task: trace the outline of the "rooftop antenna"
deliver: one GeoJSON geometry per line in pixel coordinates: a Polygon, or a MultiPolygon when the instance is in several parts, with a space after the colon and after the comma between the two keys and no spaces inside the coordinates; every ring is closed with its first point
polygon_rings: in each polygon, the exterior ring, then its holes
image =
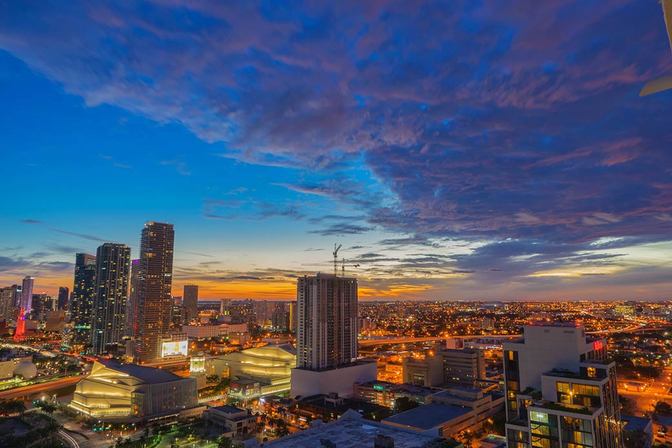
{"type": "Polygon", "coordinates": [[[336,244],[335,242],[334,247],[333,255],[334,263],[334,275],[337,276],[338,261],[337,257],[338,255],[338,251],[342,248],[342,244],[336,244]]]}

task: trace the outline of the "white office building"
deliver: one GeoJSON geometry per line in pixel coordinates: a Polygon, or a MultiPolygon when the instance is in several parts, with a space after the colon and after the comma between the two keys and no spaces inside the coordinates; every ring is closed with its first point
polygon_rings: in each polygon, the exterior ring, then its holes
{"type": "Polygon", "coordinates": [[[607,359],[605,340],[587,338],[583,326],[571,324],[547,326],[525,326],[522,340],[504,343],[504,356],[507,447],[512,448],[538,447],[543,448],[619,448],[623,446],[614,362],[607,359]]]}

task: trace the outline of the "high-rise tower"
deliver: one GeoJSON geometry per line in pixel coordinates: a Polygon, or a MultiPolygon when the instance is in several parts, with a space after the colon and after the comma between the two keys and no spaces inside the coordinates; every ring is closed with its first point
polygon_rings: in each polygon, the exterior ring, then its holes
{"type": "Polygon", "coordinates": [[[57,303],[57,309],[60,310],[66,310],[68,306],[69,298],[69,288],[65,287],[59,287],[57,303]]]}
{"type": "Polygon", "coordinates": [[[93,303],[96,291],[96,257],[92,255],[83,253],[77,253],[74,271],[74,283],[72,297],[70,305],[70,316],[74,326],[73,331],[72,344],[76,346],[82,351],[89,345],[91,337],[91,323],[93,303]]]}
{"type": "Polygon", "coordinates": [[[171,296],[173,261],[174,233],[173,224],[147,222],[142,231],[140,253],[140,261],[135,299],[137,303],[137,330],[134,335],[135,341],[135,358],[142,363],[156,359],[160,356],[160,344],[162,336],[169,332],[171,317],[171,310],[173,302],[171,296]]]}
{"type": "Polygon", "coordinates": [[[357,280],[353,278],[338,277],[334,275],[317,274],[316,276],[305,276],[298,279],[297,292],[298,323],[297,338],[298,347],[297,356],[297,366],[304,369],[317,370],[333,368],[352,363],[357,357],[357,339],[358,297],[357,280]]]}
{"type": "Polygon", "coordinates": [[[525,326],[523,339],[504,343],[504,362],[507,447],[512,448],[545,447],[572,447],[623,448],[623,441],[616,381],[616,363],[607,357],[606,341],[602,339],[587,337],[583,326],[571,324],[525,326]]]}
{"type": "Polygon", "coordinates": [[[32,308],[32,299],[34,283],[34,277],[26,276],[23,280],[22,285],[21,300],[19,306],[24,312],[24,316],[29,316],[31,312],[32,308]]]}
{"type": "Polygon", "coordinates": [[[188,324],[192,319],[198,318],[198,285],[184,285],[183,292],[183,299],[182,303],[184,312],[184,322],[188,324]]]}
{"type": "Polygon", "coordinates": [[[316,274],[318,275],[299,277],[297,285],[297,367],[292,370],[291,389],[290,393],[292,397],[303,397],[315,395],[335,393],[345,397],[352,395],[354,383],[372,381],[376,379],[376,360],[358,359],[358,284],[355,278],[339,277],[335,275],[316,274]]]}
{"type": "Polygon", "coordinates": [[[92,313],[92,337],[91,342],[93,353],[98,354],[106,353],[109,344],[116,344],[122,341],[126,322],[126,312],[129,283],[130,255],[130,248],[124,244],[106,243],[98,247],[96,259],[96,293],[92,313]]]}

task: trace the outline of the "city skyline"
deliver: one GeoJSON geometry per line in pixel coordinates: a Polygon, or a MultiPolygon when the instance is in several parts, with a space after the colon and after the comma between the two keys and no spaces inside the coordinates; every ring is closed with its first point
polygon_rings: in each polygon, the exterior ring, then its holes
{"type": "Polygon", "coordinates": [[[672,214],[670,92],[639,98],[643,84],[672,70],[672,58],[658,1],[614,0],[607,2],[542,2],[529,19],[510,3],[427,3],[421,8],[400,3],[313,5],[274,9],[272,5],[159,3],[143,8],[126,5],[37,4],[28,9],[13,1],[0,5],[0,172],[5,209],[0,217],[0,286],[18,285],[25,276],[35,277],[34,293],[57,295],[59,286],[73,289],[75,253],[93,253],[104,241],[129,245],[132,259],[140,257],[136,231],[147,221],[169,222],[176,226],[173,295],[180,296],[185,283],[199,285],[199,300],[214,298],[290,299],[296,296],[296,276],[332,272],[331,247],[341,242],[347,274],[358,278],[360,299],[669,299],[672,288],[672,214]]]}

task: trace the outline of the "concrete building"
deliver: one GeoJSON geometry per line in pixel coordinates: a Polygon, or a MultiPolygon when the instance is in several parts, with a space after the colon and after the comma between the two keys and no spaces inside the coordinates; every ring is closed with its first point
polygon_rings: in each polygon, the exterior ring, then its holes
{"type": "Polygon", "coordinates": [[[403,398],[407,398],[419,404],[426,404],[431,396],[441,390],[439,389],[412,385],[410,384],[398,384],[381,381],[371,381],[363,383],[357,383],[353,386],[354,390],[353,398],[372,403],[392,409],[396,409],[396,400],[403,398]]]}
{"type": "Polygon", "coordinates": [[[24,309],[24,316],[30,316],[32,309],[32,301],[34,282],[34,278],[29,276],[28,276],[23,279],[22,283],[21,294],[21,299],[19,304],[19,308],[24,309]]]}
{"type": "Polygon", "coordinates": [[[248,333],[248,325],[244,322],[239,324],[204,325],[186,325],[182,327],[182,331],[189,339],[196,339],[213,338],[230,336],[233,334],[248,333]]]}
{"type": "Polygon", "coordinates": [[[416,432],[369,420],[365,420],[360,414],[353,410],[349,410],[337,420],[329,423],[314,422],[310,429],[298,432],[264,444],[263,447],[276,448],[304,448],[327,447],[350,448],[422,448],[431,446],[436,440],[434,436],[420,434],[416,432]]]}
{"type": "Polygon", "coordinates": [[[74,283],[72,296],[70,306],[70,319],[73,324],[72,344],[75,351],[83,352],[90,343],[91,337],[91,325],[93,304],[96,292],[96,282],[95,278],[96,270],[96,263],[95,256],[83,253],[77,253],[75,262],[74,273],[74,283]]]}
{"type": "Polygon", "coordinates": [[[404,383],[428,387],[434,387],[444,384],[461,384],[473,386],[475,382],[486,378],[484,356],[482,351],[475,349],[440,349],[436,354],[426,356],[422,358],[405,358],[402,363],[404,383]]]}
{"type": "Polygon", "coordinates": [[[140,362],[154,361],[160,357],[160,343],[163,336],[169,333],[171,320],[172,300],[171,291],[172,283],[174,241],[174,230],[172,224],[153,222],[147,222],[142,231],[140,247],[140,261],[138,269],[137,290],[134,298],[137,302],[137,314],[135,318],[137,322],[134,336],[134,355],[136,360],[140,362]]]}
{"type": "Polygon", "coordinates": [[[649,417],[642,417],[621,415],[621,419],[624,424],[623,430],[624,444],[627,448],[651,448],[653,443],[653,420],[649,417]]]}
{"type": "Polygon", "coordinates": [[[68,287],[59,287],[57,299],[57,309],[60,310],[67,310],[68,306],[70,292],[68,287]]]}
{"type": "Polygon", "coordinates": [[[294,302],[290,302],[288,307],[289,309],[289,332],[292,333],[296,333],[298,323],[297,308],[297,303],[293,301],[294,302]]]}
{"type": "Polygon", "coordinates": [[[130,248],[124,244],[106,243],[98,247],[96,259],[96,293],[93,306],[92,315],[91,347],[94,354],[108,353],[108,347],[121,343],[125,334],[126,316],[129,285],[130,265],[130,248]]]}
{"type": "Polygon", "coordinates": [[[454,386],[446,390],[433,394],[427,398],[427,404],[400,413],[384,419],[383,423],[396,426],[426,434],[444,438],[454,437],[460,432],[466,430],[477,431],[486,420],[502,410],[504,403],[504,395],[497,392],[485,392],[476,388],[454,386]]]}
{"type": "Polygon", "coordinates": [[[16,321],[18,314],[16,303],[20,300],[21,292],[21,286],[16,285],[0,288],[0,320],[9,321],[16,321]]]}
{"type": "Polygon", "coordinates": [[[101,421],[128,422],[153,421],[186,417],[198,412],[197,391],[196,380],[192,378],[181,378],[165,370],[145,367],[134,364],[123,364],[112,361],[100,362],[96,361],[93,366],[90,374],[77,384],[70,407],[87,416],[101,421]]]}
{"type": "Polygon", "coordinates": [[[506,427],[508,448],[543,447],[619,448],[624,447],[616,383],[615,363],[607,359],[606,343],[603,339],[588,339],[582,326],[571,324],[525,326],[522,340],[504,343],[504,366],[507,422],[506,427]]]}
{"type": "Polygon", "coordinates": [[[31,318],[39,322],[44,322],[46,319],[46,315],[48,311],[52,311],[54,308],[54,302],[52,297],[47,294],[33,294],[31,302],[32,311],[31,312],[31,318]]]}
{"type": "Polygon", "coordinates": [[[352,396],[354,383],[372,381],[376,379],[377,374],[375,361],[358,360],[357,322],[358,318],[358,292],[357,279],[321,274],[314,276],[305,276],[298,279],[297,288],[297,311],[298,315],[297,342],[297,367],[292,373],[292,384],[291,393],[292,397],[336,393],[343,396],[352,396]]]}
{"type": "Polygon", "coordinates": [[[297,368],[292,370],[291,393],[291,397],[307,397],[313,395],[335,393],[342,397],[351,397],[354,393],[354,384],[367,382],[375,380],[377,373],[376,361],[365,360],[361,360],[351,364],[336,368],[318,371],[297,368]]]}
{"type": "Polygon", "coordinates": [[[439,355],[435,355],[422,358],[415,358],[411,357],[405,358],[402,363],[403,375],[403,382],[409,384],[426,387],[435,387],[444,383],[443,360],[439,355]]]}
{"type": "Polygon", "coordinates": [[[184,316],[183,323],[188,324],[193,320],[198,318],[198,285],[184,285],[183,290],[183,298],[182,303],[184,311],[184,316]]]}
{"type": "Polygon", "coordinates": [[[232,380],[230,395],[234,398],[246,400],[263,396],[289,392],[292,369],[296,364],[296,352],[292,346],[288,344],[270,345],[240,351],[211,359],[210,363],[213,367],[216,374],[221,375],[226,371],[232,380]],[[242,387],[234,387],[234,383],[238,385],[242,387]]]}
{"type": "Polygon", "coordinates": [[[334,275],[318,274],[314,276],[305,276],[298,279],[297,292],[298,318],[297,345],[297,367],[305,369],[316,370],[335,368],[356,361],[358,348],[357,337],[358,301],[357,280],[353,278],[338,277],[334,275]]]}
{"type": "Polygon", "coordinates": [[[476,381],[481,380],[486,378],[484,353],[480,350],[474,349],[445,349],[440,351],[440,356],[443,361],[443,374],[445,383],[456,383],[473,385],[476,381]]]}
{"type": "Polygon", "coordinates": [[[208,408],[204,414],[204,419],[207,425],[215,428],[224,435],[231,438],[243,439],[254,433],[256,426],[256,416],[252,414],[247,410],[228,405],[214,407],[208,408]]]}
{"type": "Polygon", "coordinates": [[[16,376],[21,376],[27,379],[31,379],[35,377],[37,373],[37,369],[33,362],[32,356],[21,356],[13,357],[9,356],[0,358],[0,380],[6,380],[16,376]]]}

